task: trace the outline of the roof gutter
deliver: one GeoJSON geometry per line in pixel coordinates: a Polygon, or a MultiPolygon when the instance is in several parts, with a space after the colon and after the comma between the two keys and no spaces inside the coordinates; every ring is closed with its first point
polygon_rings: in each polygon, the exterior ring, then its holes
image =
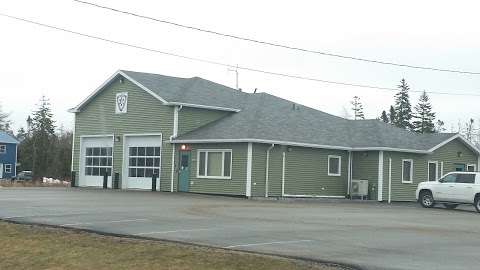
{"type": "Polygon", "coordinates": [[[351,151],[382,151],[401,152],[405,152],[421,154],[428,154],[433,152],[429,150],[407,149],[398,148],[380,147],[352,147],[329,145],[325,145],[304,143],[294,142],[289,141],[267,140],[248,138],[243,139],[186,139],[172,140],[171,143],[243,143],[249,142],[258,143],[275,144],[284,145],[306,147],[314,148],[331,149],[351,151]]]}

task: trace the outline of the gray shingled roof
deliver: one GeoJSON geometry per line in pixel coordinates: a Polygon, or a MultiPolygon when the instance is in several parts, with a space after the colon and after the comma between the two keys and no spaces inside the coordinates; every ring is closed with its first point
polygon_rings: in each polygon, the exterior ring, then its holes
{"type": "Polygon", "coordinates": [[[220,84],[197,77],[189,78],[182,78],[146,73],[122,70],[122,72],[150,90],[154,92],[168,102],[173,102],[186,103],[209,106],[232,108],[233,109],[240,109],[238,105],[238,99],[240,99],[247,94],[220,84]]]}
{"type": "Polygon", "coordinates": [[[240,110],[179,137],[175,141],[235,140],[278,141],[307,145],[330,146],[340,148],[390,148],[426,151],[456,135],[452,133],[430,134],[418,134],[395,127],[377,120],[360,120],[354,121],[331,115],[308,107],[297,105],[292,102],[266,93],[250,94],[197,77],[189,78],[182,78],[146,73],[122,70],[121,72],[146,88],[155,93],[168,103],[183,103],[240,110]]]}
{"type": "Polygon", "coordinates": [[[241,140],[248,139],[293,142],[301,144],[306,144],[352,148],[363,148],[382,147],[426,151],[455,135],[451,133],[432,134],[422,135],[391,126],[378,120],[349,120],[328,114],[308,107],[298,105],[294,107],[294,103],[265,93],[245,95],[240,112],[234,113],[219,120],[176,138],[177,141],[210,140],[241,140]]]}

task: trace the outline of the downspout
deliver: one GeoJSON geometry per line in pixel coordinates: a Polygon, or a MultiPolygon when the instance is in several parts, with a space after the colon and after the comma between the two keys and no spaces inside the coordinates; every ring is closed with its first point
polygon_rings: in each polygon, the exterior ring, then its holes
{"type": "Polygon", "coordinates": [[[282,194],[281,194],[283,198],[285,195],[285,158],[286,154],[287,153],[283,152],[282,157],[282,183],[281,190],[282,194]]]}
{"type": "Polygon", "coordinates": [[[351,151],[348,151],[348,164],[347,179],[347,183],[348,185],[347,190],[347,194],[350,199],[351,199],[350,192],[351,194],[351,189],[352,171],[352,156],[351,151]]]}
{"type": "Polygon", "coordinates": [[[388,195],[388,202],[390,205],[391,201],[391,194],[392,178],[392,171],[391,173],[392,167],[392,160],[393,159],[389,158],[389,173],[388,178],[389,176],[388,182],[389,180],[388,195]]]}
{"type": "Polygon", "coordinates": [[[271,149],[276,145],[273,144],[267,149],[266,154],[266,164],[265,181],[265,197],[268,197],[269,195],[269,165],[270,153],[271,149]]]}
{"type": "MultiPolygon", "coordinates": [[[[170,141],[171,141],[178,136],[178,127],[179,111],[183,108],[183,104],[179,106],[175,106],[174,109],[174,119],[172,135],[170,137],[170,141]]],[[[172,162],[171,169],[171,177],[170,188],[170,192],[174,192],[174,184],[175,164],[175,147],[176,147],[174,143],[172,143],[172,155],[171,164],[172,162]]]]}

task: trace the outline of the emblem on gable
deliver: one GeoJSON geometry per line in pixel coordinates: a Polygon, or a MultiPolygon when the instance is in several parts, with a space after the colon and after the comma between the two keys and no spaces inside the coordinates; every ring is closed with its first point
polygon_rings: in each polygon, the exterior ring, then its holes
{"type": "Polygon", "coordinates": [[[116,94],[116,106],[115,113],[125,113],[127,112],[128,98],[128,92],[122,92],[116,94]]]}

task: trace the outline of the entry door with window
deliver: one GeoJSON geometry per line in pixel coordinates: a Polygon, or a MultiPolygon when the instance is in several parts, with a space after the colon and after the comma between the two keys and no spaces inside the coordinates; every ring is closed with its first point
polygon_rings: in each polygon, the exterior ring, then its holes
{"type": "Polygon", "coordinates": [[[183,151],[181,152],[180,153],[180,158],[179,177],[178,190],[181,192],[188,192],[189,188],[189,184],[190,166],[190,151],[183,151]]]}
{"type": "Polygon", "coordinates": [[[428,164],[428,181],[436,181],[438,178],[438,162],[434,161],[429,161],[428,164]]]}

